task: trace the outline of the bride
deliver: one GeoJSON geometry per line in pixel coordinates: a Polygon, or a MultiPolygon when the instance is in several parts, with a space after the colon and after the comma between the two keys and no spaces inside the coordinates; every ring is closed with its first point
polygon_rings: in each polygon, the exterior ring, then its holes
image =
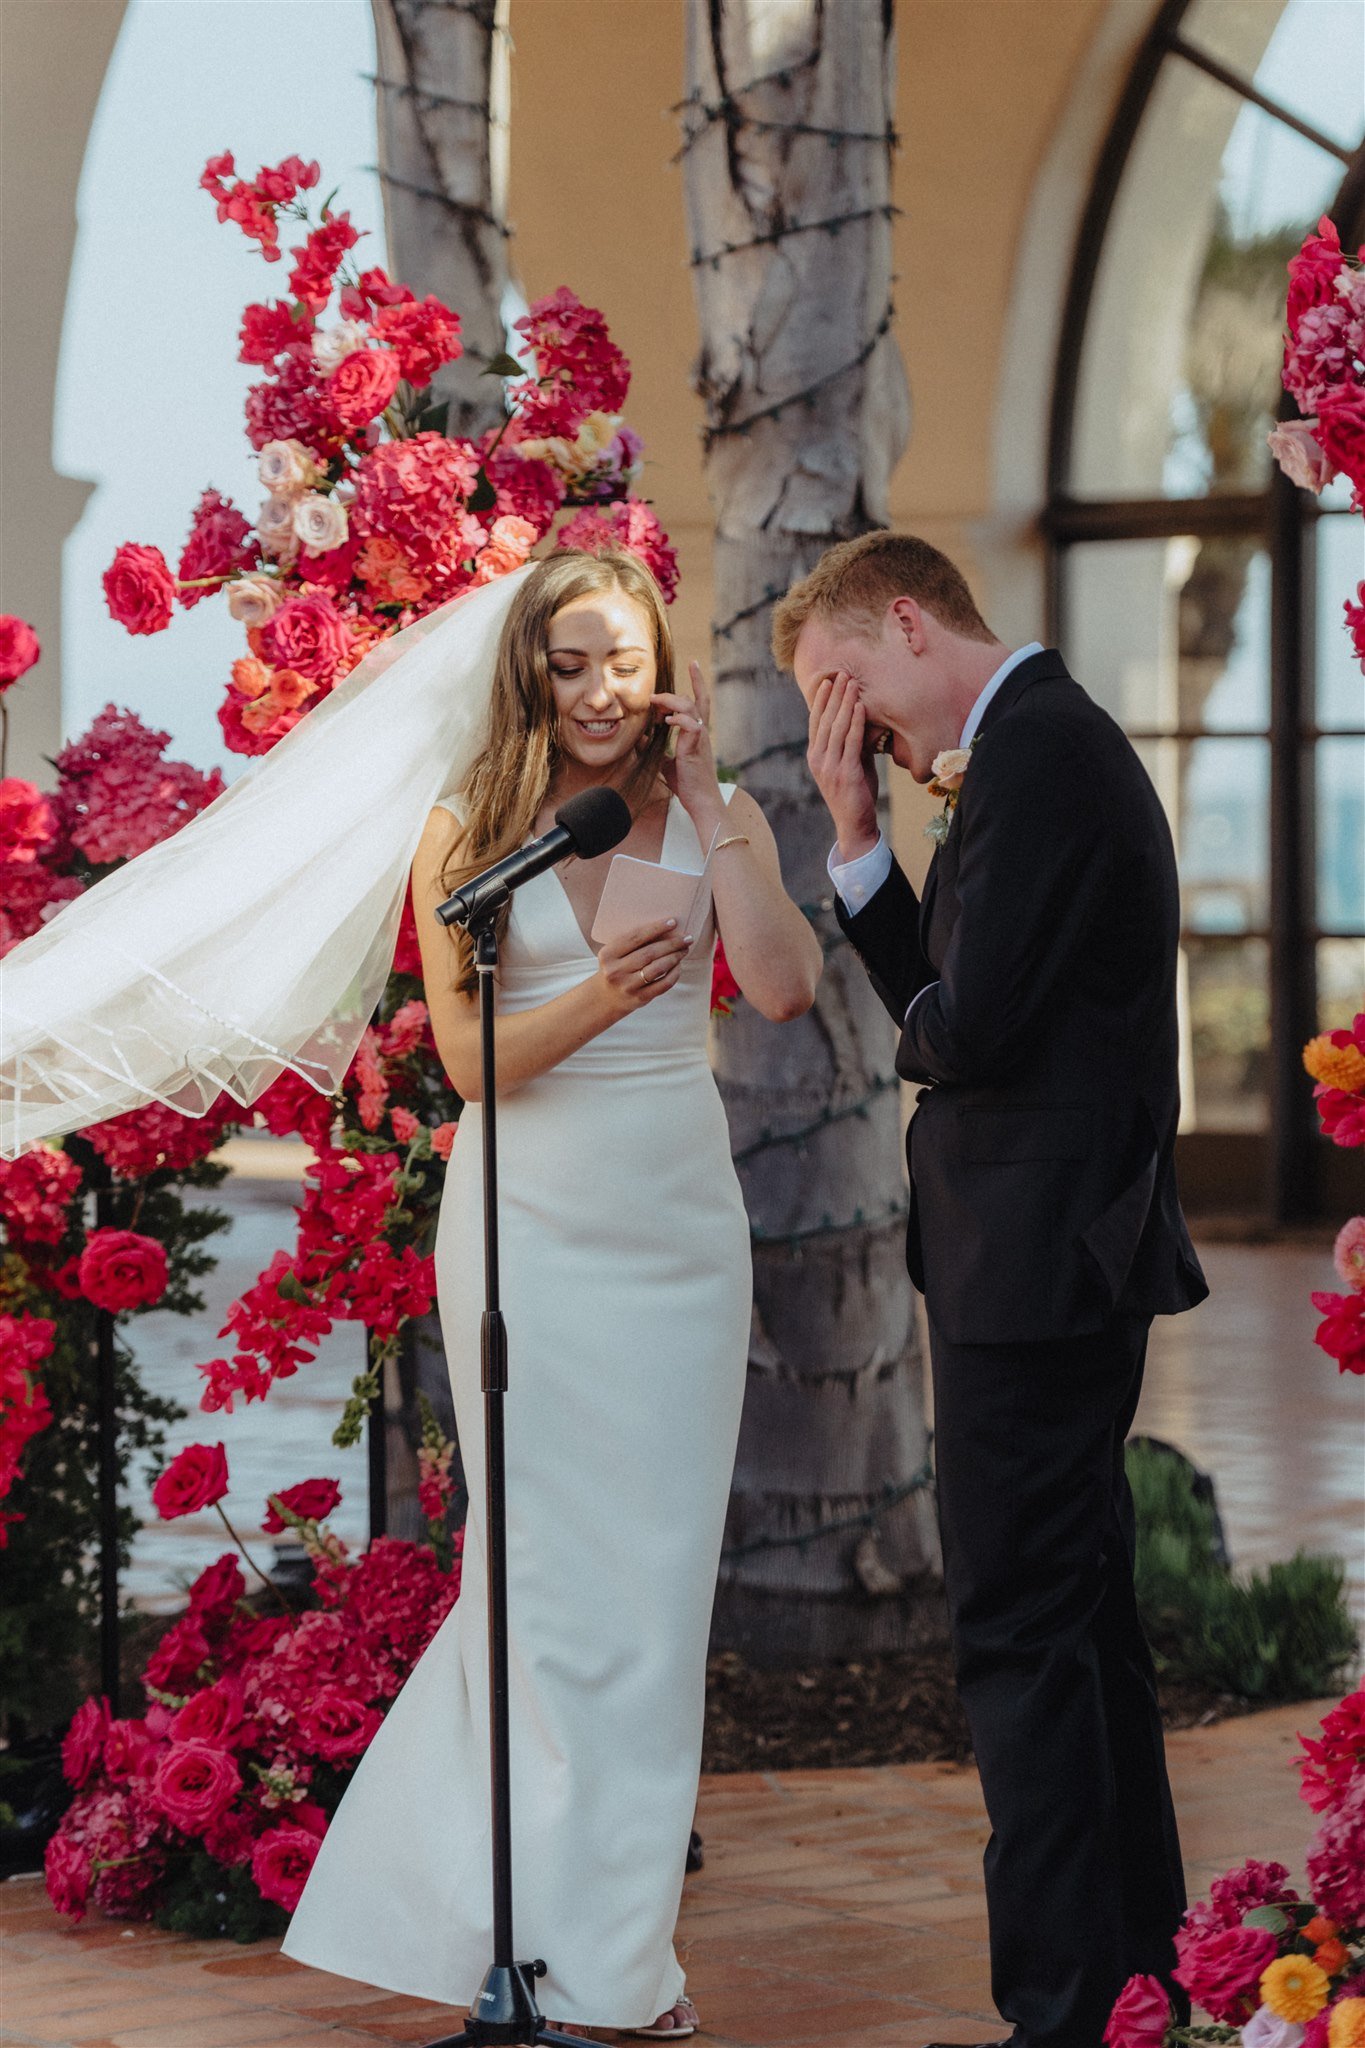
{"type": "Polygon", "coordinates": [[[717,780],[700,671],[692,664],[693,697],[675,692],[670,635],[658,587],[635,557],[561,552],[533,566],[511,604],[494,662],[488,743],[461,791],[431,808],[411,870],[427,998],[439,1052],[466,1107],[444,1186],[436,1246],[439,1299],[471,1502],[465,1542],[466,1588],[371,1743],[329,1829],[284,1943],[285,1954],[333,1972],[455,2004],[472,2003],[492,1953],[479,1320],[482,1302],[478,1018],[469,942],[432,915],[453,887],[549,826],[563,799],[596,784],[618,788],[634,816],[621,852],[698,873],[711,850],[715,909],[690,932],[654,925],[595,951],[589,936],[612,856],[566,863],[519,889],[505,918],[498,1009],[500,1239],[511,1367],[506,1403],[512,1808],[518,1950],[549,1961],[539,2002],[558,2021],[684,2036],[699,2023],[671,1944],[698,1781],[710,1612],[744,1388],[751,1291],[749,1235],[706,1048],[716,924],[743,994],[767,1018],[791,1019],[810,1008],[822,961],[815,935],[783,890],[773,836],[753,799],[717,780]]]}

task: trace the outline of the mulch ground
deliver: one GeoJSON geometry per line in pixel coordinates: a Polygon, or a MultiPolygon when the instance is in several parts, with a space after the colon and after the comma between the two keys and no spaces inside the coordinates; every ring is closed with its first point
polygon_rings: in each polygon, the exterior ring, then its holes
{"type": "MultiPolygon", "coordinates": [[[[837,1665],[765,1671],[752,1669],[731,1652],[709,1660],[703,1770],[717,1773],[928,1762],[966,1763],[971,1757],[971,1743],[954,1686],[948,1647],[939,1645],[837,1665]]],[[[1186,1684],[1172,1683],[1162,1686],[1163,1719],[1167,1728],[1190,1728],[1255,1711],[1251,1702],[1186,1684]]]]}

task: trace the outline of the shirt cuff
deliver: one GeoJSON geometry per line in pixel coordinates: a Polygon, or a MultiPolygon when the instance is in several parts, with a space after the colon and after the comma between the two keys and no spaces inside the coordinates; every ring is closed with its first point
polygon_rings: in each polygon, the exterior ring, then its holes
{"type": "Polygon", "coordinates": [[[911,1001],[905,1013],[903,1021],[903,1027],[908,1026],[909,1020],[917,1003],[941,984],[936,980],[918,991],[911,1001]]]}
{"type": "Polygon", "coordinates": [[[838,846],[831,850],[827,864],[830,877],[846,909],[852,914],[861,911],[882,886],[890,874],[893,863],[891,851],[884,838],[880,834],[877,843],[868,853],[850,862],[841,863],[836,860],[838,846]]]}

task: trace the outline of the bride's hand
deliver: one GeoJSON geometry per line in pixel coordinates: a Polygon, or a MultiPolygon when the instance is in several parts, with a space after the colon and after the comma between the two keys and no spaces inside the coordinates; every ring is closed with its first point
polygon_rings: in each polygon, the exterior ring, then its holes
{"type": "Polygon", "coordinates": [[[597,974],[609,993],[613,1007],[623,1016],[639,1009],[674,987],[693,936],[677,932],[674,919],[644,927],[603,948],[599,956],[597,974]]]}
{"type": "Polygon", "coordinates": [[[710,697],[700,665],[695,661],[688,663],[693,696],[658,692],[651,701],[657,717],[661,715],[677,734],[673,758],[664,762],[661,773],[673,794],[677,796],[701,833],[704,822],[707,829],[725,812],[709,730],[710,697]]]}

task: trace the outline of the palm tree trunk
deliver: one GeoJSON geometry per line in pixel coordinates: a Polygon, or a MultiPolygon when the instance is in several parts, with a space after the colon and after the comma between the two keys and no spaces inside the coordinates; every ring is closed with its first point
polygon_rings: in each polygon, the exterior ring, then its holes
{"type": "Polygon", "coordinates": [[[508,154],[509,70],[508,0],[371,0],[376,29],[379,160],[392,273],[419,293],[431,292],[460,314],[465,355],[437,373],[434,392],[451,400],[447,429],[451,435],[476,435],[501,421],[503,388],[496,378],[480,377],[482,366],[504,350],[503,301],[508,281],[506,207],[508,154]]]}
{"type": "Polygon", "coordinates": [[[815,1010],[801,1024],[775,1028],[745,1009],[718,1028],[718,1069],[753,1229],[757,1289],[747,1396],[717,1609],[716,1641],[760,1662],[847,1656],[906,1645],[920,1626],[936,1558],[919,1351],[903,1251],[905,1201],[897,1091],[888,1021],[832,920],[828,817],[805,768],[806,710],[791,679],[776,673],[767,647],[772,602],[832,544],[886,521],[888,477],[908,437],[908,395],[890,310],[893,33],[889,0],[689,0],[684,159],[701,343],[696,386],[705,400],[708,483],[716,516],[714,650],[720,751],[763,806],[777,834],[786,882],[827,941],[827,967],[815,1010]]]}

